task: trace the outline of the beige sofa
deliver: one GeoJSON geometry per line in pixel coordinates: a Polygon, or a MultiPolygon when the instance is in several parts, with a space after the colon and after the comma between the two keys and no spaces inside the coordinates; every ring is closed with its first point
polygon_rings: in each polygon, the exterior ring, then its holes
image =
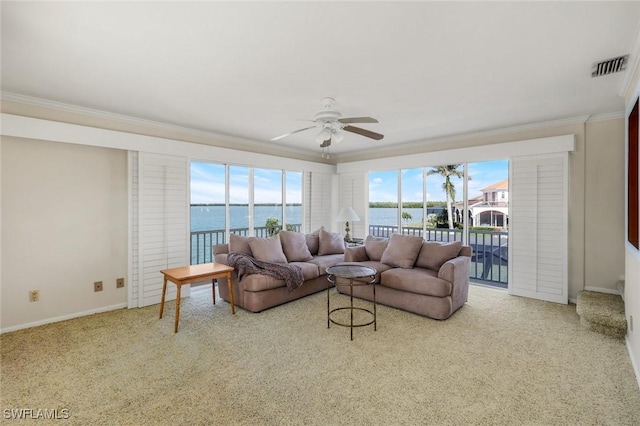
{"type": "MultiPolygon", "coordinates": [[[[239,253],[248,255],[260,261],[297,266],[301,270],[304,281],[299,287],[292,290],[288,288],[285,280],[259,273],[248,274],[239,279],[237,271],[232,274],[234,301],[236,305],[252,312],[258,312],[326,289],[329,283],[326,276],[326,268],[344,261],[344,238],[339,234],[329,232],[322,228],[310,234],[287,231],[281,231],[272,238],[259,238],[231,235],[229,244],[219,244],[214,247],[215,261],[229,265],[230,253],[239,253]]],[[[227,279],[218,279],[218,287],[221,298],[229,302],[227,279]]]]}
{"type": "MultiPolygon", "coordinates": [[[[345,251],[345,262],[354,262],[372,267],[377,271],[376,280],[376,302],[435,319],[442,320],[448,318],[466,302],[468,296],[470,259],[472,251],[470,246],[464,246],[459,242],[444,243],[428,241],[424,241],[421,237],[395,234],[388,239],[368,236],[363,246],[347,247],[345,251]]],[[[353,286],[353,296],[368,300],[373,300],[372,286],[353,286]]],[[[339,292],[349,294],[350,290],[346,280],[339,280],[337,287],[339,292]]]]}

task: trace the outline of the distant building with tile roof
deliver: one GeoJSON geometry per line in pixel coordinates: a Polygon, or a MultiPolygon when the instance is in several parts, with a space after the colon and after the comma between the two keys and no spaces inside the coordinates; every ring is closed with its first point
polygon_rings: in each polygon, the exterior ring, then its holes
{"type": "MultiPolygon", "coordinates": [[[[498,228],[504,228],[508,227],[508,180],[504,180],[481,189],[482,193],[480,196],[468,200],[471,221],[470,226],[490,226],[498,228]]],[[[462,211],[462,203],[456,203],[456,207],[462,211]]]]}

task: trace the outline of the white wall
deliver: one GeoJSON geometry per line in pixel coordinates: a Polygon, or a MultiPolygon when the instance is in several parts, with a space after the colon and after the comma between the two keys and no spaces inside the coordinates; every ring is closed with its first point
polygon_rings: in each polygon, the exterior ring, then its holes
{"type": "Polygon", "coordinates": [[[587,122],[586,129],[585,180],[585,203],[584,207],[585,223],[585,288],[589,290],[617,292],[617,283],[624,274],[624,255],[622,241],[624,241],[624,176],[624,144],[624,118],[611,120],[587,122]]]}
{"type": "Polygon", "coordinates": [[[2,180],[2,235],[1,330],[6,331],[18,326],[35,325],[126,305],[127,288],[116,288],[116,278],[127,277],[127,151],[42,141],[3,137],[0,143],[2,180]],[[28,296],[30,290],[40,290],[39,302],[30,302],[28,296]],[[103,292],[94,292],[93,285],[94,281],[103,281],[103,292]]]}

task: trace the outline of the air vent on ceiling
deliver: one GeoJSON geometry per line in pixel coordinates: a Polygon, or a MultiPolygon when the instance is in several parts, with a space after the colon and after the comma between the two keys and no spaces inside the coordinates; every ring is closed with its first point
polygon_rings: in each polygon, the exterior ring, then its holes
{"type": "Polygon", "coordinates": [[[595,63],[592,68],[592,77],[597,77],[606,75],[618,72],[625,70],[628,61],[629,55],[625,55],[609,59],[595,63]]]}

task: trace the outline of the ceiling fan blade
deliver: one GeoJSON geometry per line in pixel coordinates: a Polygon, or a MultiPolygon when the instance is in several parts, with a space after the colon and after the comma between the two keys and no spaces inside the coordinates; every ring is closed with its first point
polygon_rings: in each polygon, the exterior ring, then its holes
{"type": "Polygon", "coordinates": [[[329,139],[324,140],[322,144],[320,146],[321,148],[325,148],[330,146],[331,144],[331,138],[327,138],[329,139]]]}
{"type": "Polygon", "coordinates": [[[374,132],[361,128],[353,126],[348,125],[343,128],[343,130],[362,135],[363,136],[368,137],[372,139],[379,140],[383,139],[384,135],[374,132]]]}
{"type": "Polygon", "coordinates": [[[353,117],[349,118],[342,118],[338,119],[339,122],[344,124],[355,123],[378,123],[378,120],[374,118],[370,117],[353,117]]]}
{"type": "Polygon", "coordinates": [[[312,126],[301,129],[285,134],[270,139],[270,141],[275,141],[286,137],[303,131],[314,128],[317,126],[315,125],[313,126],[312,126]]]}

